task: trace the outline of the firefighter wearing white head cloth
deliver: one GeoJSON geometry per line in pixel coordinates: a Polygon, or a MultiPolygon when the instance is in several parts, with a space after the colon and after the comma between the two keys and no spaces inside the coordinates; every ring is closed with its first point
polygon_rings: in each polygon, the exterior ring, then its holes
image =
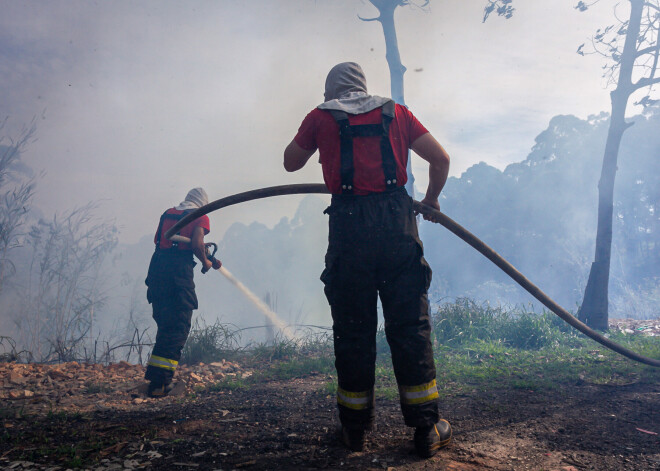
{"type": "Polygon", "coordinates": [[[393,366],[399,387],[401,407],[406,425],[415,428],[414,441],[417,453],[424,457],[431,457],[451,440],[451,427],[447,421],[439,418],[436,376],[430,334],[429,309],[427,293],[431,278],[431,270],[424,258],[411,198],[404,189],[409,148],[429,163],[429,184],[422,203],[439,210],[438,198],[447,178],[450,159],[446,152],[410,111],[389,99],[368,94],[364,74],[358,63],[340,63],[329,72],[325,86],[325,101],[305,117],[296,136],[284,151],[284,167],[288,172],[301,169],[318,148],[325,183],[332,194],[331,206],[324,211],[329,215],[329,244],[321,279],[331,308],[338,382],[337,398],[343,443],[356,452],[363,448],[365,431],[371,429],[374,418],[374,393],[378,296],[382,303],[386,336],[391,349],[393,366]]]}
{"type": "Polygon", "coordinates": [[[193,259],[193,255],[197,257],[205,271],[211,268],[220,269],[221,263],[218,259],[211,260],[207,257],[203,237],[210,232],[210,219],[205,215],[185,225],[178,234],[191,240],[191,243],[179,242],[172,242],[165,237],[165,233],[188,213],[207,204],[208,200],[206,192],[201,188],[195,188],[189,191],[184,201],[177,206],[166,210],[161,216],[154,239],[155,251],[151,259],[146,280],[148,302],[152,304],[154,318],[158,327],[155,344],[147,366],[145,378],[150,381],[147,392],[150,397],[161,397],[167,395],[172,388],[172,380],[191,327],[192,311],[199,308],[193,278],[193,268],[196,264],[193,259]]]}

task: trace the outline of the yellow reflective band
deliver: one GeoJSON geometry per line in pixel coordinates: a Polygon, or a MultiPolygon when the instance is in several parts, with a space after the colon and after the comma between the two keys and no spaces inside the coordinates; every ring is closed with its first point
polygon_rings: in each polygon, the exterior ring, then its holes
{"type": "Polygon", "coordinates": [[[358,392],[350,392],[338,387],[337,392],[337,403],[350,409],[359,410],[367,409],[371,402],[371,397],[373,393],[373,390],[358,392]]]}
{"type": "Polygon", "coordinates": [[[435,380],[425,384],[414,386],[400,386],[400,395],[403,403],[412,405],[425,403],[438,398],[439,396],[435,380]]]}
{"type": "Polygon", "coordinates": [[[436,387],[436,381],[435,379],[431,381],[431,382],[420,385],[414,386],[399,386],[402,391],[413,393],[411,392],[422,392],[430,389],[436,387]]]}
{"type": "Polygon", "coordinates": [[[167,370],[174,371],[178,365],[178,361],[165,358],[160,356],[152,355],[149,360],[148,365],[155,367],[162,368],[167,370]]]}

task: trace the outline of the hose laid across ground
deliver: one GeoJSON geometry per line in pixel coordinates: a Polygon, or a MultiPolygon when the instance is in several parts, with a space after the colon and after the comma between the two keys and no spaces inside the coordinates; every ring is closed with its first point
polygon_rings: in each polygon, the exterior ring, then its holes
{"type": "MultiPolygon", "coordinates": [[[[503,271],[551,311],[573,327],[602,345],[630,359],[655,367],[660,367],[660,360],[649,358],[638,354],[612,341],[584,324],[555,302],[501,256],[477,237],[444,214],[417,201],[414,201],[414,210],[422,214],[431,215],[442,225],[482,254],[503,271]]],[[[222,208],[243,202],[275,196],[284,195],[316,193],[328,194],[329,192],[324,184],[293,184],[270,187],[248,191],[216,200],[189,213],[166,232],[165,237],[170,238],[186,225],[201,216],[222,208]]]]}

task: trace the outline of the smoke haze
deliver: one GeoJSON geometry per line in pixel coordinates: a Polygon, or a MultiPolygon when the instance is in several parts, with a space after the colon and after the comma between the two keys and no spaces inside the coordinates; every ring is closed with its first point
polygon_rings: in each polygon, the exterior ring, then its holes
{"type": "MultiPolygon", "coordinates": [[[[105,325],[122,325],[132,315],[145,324],[151,323],[142,285],[153,246],[153,235],[161,212],[180,202],[191,187],[204,186],[211,200],[250,189],[279,184],[322,181],[320,166],[312,164],[294,175],[284,172],[281,155],[306,113],[322,100],[325,74],[336,63],[349,60],[362,64],[372,94],[389,96],[389,74],[380,24],[360,21],[377,13],[367,1],[253,0],[248,2],[0,1],[0,73],[5,137],[14,138],[35,118],[36,140],[26,146],[20,160],[38,177],[32,221],[99,201],[98,216],[117,224],[119,248],[107,259],[105,325]]],[[[596,186],[604,142],[605,111],[609,111],[609,93],[601,76],[602,57],[576,55],[576,48],[612,20],[612,2],[602,2],[585,13],[576,12],[572,2],[545,0],[521,3],[512,19],[492,18],[482,24],[483,2],[433,0],[428,9],[399,8],[395,17],[402,63],[409,68],[405,76],[406,104],[448,151],[452,159],[451,177],[441,202],[444,211],[491,244],[570,310],[580,298],[592,256],[595,234],[596,186]]],[[[220,244],[220,257],[230,271],[260,297],[268,293],[277,301],[277,311],[287,322],[328,325],[330,320],[319,277],[327,238],[326,218],[321,214],[329,199],[315,196],[274,198],[228,208],[211,215],[211,233],[206,239],[220,244]]],[[[497,303],[527,303],[530,299],[467,249],[434,227],[423,225],[421,231],[434,272],[433,301],[467,295],[497,303]]],[[[657,214],[657,194],[624,193],[632,188],[652,188],[653,182],[639,184],[633,168],[655,175],[660,145],[648,137],[650,125],[642,126],[639,106],[628,109],[638,122],[638,138],[626,137],[628,158],[622,153],[621,168],[631,173],[618,181],[617,198],[630,216],[644,195],[646,213],[657,214]],[[645,160],[631,157],[642,151],[645,160]]],[[[264,323],[263,317],[219,274],[197,275],[200,315],[246,326],[264,323]]],[[[627,305],[626,291],[653,293],[660,273],[638,262],[648,244],[657,246],[657,225],[643,242],[623,224],[617,234],[640,243],[636,249],[619,245],[621,256],[614,278],[627,281],[613,293],[621,306],[627,305]]],[[[427,183],[427,164],[413,155],[413,170],[419,192],[427,183]]],[[[10,313],[6,309],[0,327],[8,328],[10,313]]]]}

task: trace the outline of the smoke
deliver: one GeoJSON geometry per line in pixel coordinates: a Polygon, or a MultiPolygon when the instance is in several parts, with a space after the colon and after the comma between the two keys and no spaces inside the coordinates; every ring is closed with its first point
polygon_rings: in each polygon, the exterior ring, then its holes
{"type": "MultiPolygon", "coordinates": [[[[356,19],[374,12],[367,1],[302,2],[297,0],[208,3],[44,2],[28,1],[4,3],[0,23],[2,111],[16,129],[36,117],[36,140],[26,148],[21,163],[34,174],[45,172],[36,189],[32,222],[102,199],[101,217],[117,221],[121,243],[103,269],[110,280],[107,303],[96,317],[106,334],[119,337],[119,325],[153,325],[143,287],[158,213],[179,202],[189,187],[204,186],[212,199],[272,184],[321,181],[320,166],[310,165],[294,175],[283,172],[280,155],[306,113],[321,101],[325,74],[337,62],[354,59],[364,67],[371,92],[387,96],[390,83],[380,25],[356,19]]],[[[607,117],[587,115],[610,107],[599,73],[600,59],[574,55],[575,47],[612,19],[608,8],[578,16],[570,5],[547,0],[529,3],[512,20],[481,23],[483,4],[450,0],[433,3],[432,13],[403,8],[397,13],[397,30],[406,76],[406,103],[452,155],[452,176],[441,198],[441,208],[500,252],[569,310],[579,302],[593,254],[597,182],[607,117]]],[[[330,324],[329,309],[319,280],[327,239],[326,200],[314,197],[278,199],[227,209],[212,217],[211,238],[220,243],[220,257],[259,299],[272,292],[279,299],[276,313],[287,324],[330,324]]],[[[611,299],[616,315],[651,316],[658,285],[658,152],[657,113],[642,117],[624,135],[617,179],[611,299]]],[[[423,222],[420,229],[434,274],[431,296],[433,302],[466,295],[500,304],[528,304],[530,297],[473,251],[438,227],[423,222]]],[[[248,326],[267,322],[264,315],[227,280],[196,275],[201,317],[248,326]]],[[[424,191],[427,163],[412,157],[420,192],[424,191]]],[[[16,269],[26,266],[29,246],[16,253],[16,269]]],[[[3,333],[12,329],[7,315],[0,317],[3,333]]]]}

